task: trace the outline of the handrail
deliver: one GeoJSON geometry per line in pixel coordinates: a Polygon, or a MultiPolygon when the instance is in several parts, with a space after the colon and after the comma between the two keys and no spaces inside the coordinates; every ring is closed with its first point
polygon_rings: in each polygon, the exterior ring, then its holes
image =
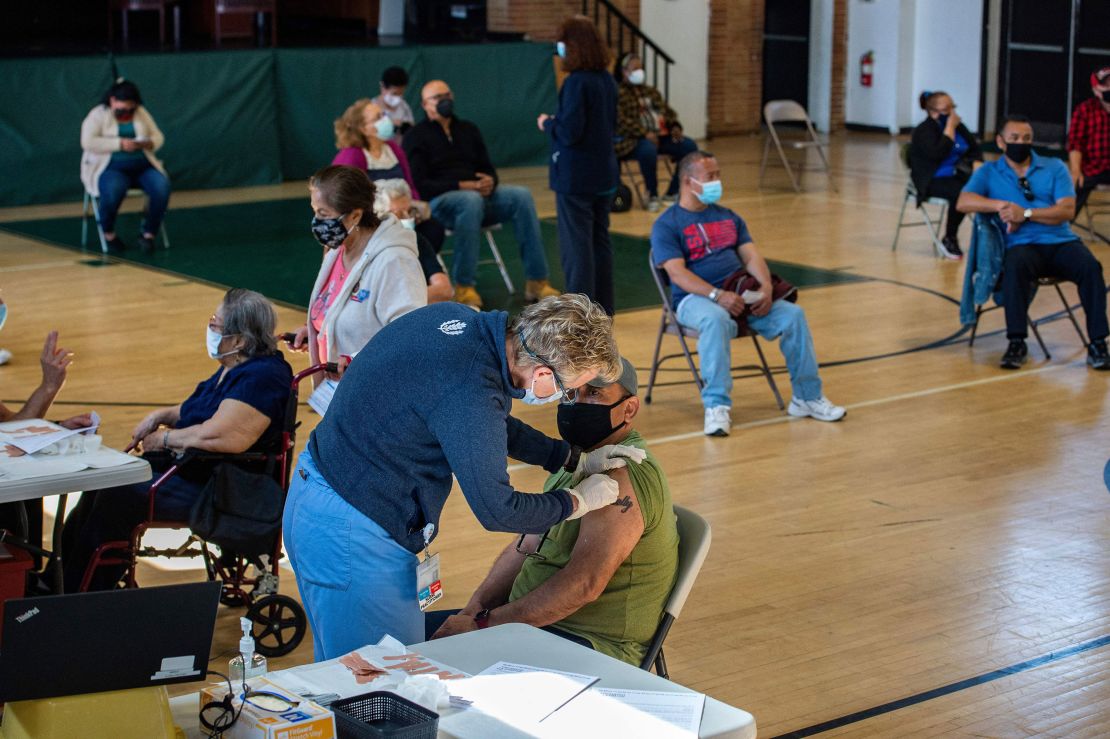
{"type": "MultiPolygon", "coordinates": [[[[669,100],[669,70],[675,60],[669,55],[609,0],[592,0],[593,4],[592,20],[602,33],[608,46],[616,50],[618,57],[630,51],[638,53],[641,57],[647,75],[650,60],[652,85],[658,89],[661,87],[664,99],[669,100]],[[616,43],[614,43],[613,18],[617,20],[616,43]],[[663,83],[660,87],[660,67],[662,67],[663,83]],[[603,28],[602,26],[602,7],[605,11],[603,28]],[[625,40],[626,31],[629,42],[627,48],[625,40]],[[651,53],[651,60],[646,56],[649,49],[651,53]]],[[[582,14],[590,17],[589,7],[591,0],[582,0],[582,14]]]]}

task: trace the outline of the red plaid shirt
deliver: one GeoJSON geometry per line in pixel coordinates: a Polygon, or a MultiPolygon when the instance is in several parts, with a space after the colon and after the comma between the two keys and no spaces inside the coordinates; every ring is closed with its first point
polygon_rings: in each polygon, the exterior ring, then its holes
{"type": "Polygon", "coordinates": [[[1098,99],[1092,97],[1079,104],[1074,110],[1068,136],[1067,151],[1081,151],[1082,157],[1081,170],[1084,176],[1092,176],[1110,170],[1110,115],[1098,99]]]}

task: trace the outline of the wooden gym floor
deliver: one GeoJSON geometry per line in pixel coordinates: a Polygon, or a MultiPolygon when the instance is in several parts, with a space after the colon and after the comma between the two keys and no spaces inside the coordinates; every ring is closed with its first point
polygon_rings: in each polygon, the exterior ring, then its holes
{"type": "MultiPolygon", "coordinates": [[[[791,732],[844,736],[1097,736],[1110,734],[1110,564],[1108,494],[1102,475],[1108,454],[1108,377],[1086,369],[1083,349],[1069,323],[1057,319],[1042,328],[1053,358],[1047,362],[1033,344],[1028,366],[1013,373],[996,367],[1005,343],[1000,312],[989,313],[973,350],[959,333],[957,306],[964,265],[936,260],[923,228],[906,230],[896,253],[890,247],[904,184],[894,139],[840,133],[830,146],[837,192],[820,173],[807,175],[805,194],[790,192],[782,170],[770,170],[768,190],[756,187],[761,139],[746,136],[709,142],[723,166],[726,204],[744,217],[765,257],[867,276],[868,281],[804,290],[801,297],[814,334],[827,396],[851,410],[842,424],[790,419],[778,411],[761,378],[738,379],[733,395],[734,433],[725,439],[703,437],[701,405],[692,384],[662,386],[636,420],[667,472],[675,501],[701,512],[713,525],[713,545],[694,591],[665,645],[672,679],[754,713],[764,738],[791,732]]],[[[214,368],[202,349],[203,326],[221,297],[221,288],[127,265],[108,263],[0,232],[0,279],[11,316],[0,340],[15,356],[0,372],[5,403],[18,402],[37,381],[41,338],[54,327],[77,358],[53,416],[97,409],[107,444],[122,448],[136,422],[154,406],[178,403],[214,368]]],[[[484,532],[456,493],[448,503],[438,544],[444,568],[445,607],[461,607],[509,535],[484,532]]],[[[621,349],[641,368],[649,366],[659,311],[655,308],[618,314],[616,328],[621,349]]],[[[231,191],[174,193],[173,207],[304,196],[304,183],[231,191]]],[[[543,168],[503,171],[504,180],[532,186],[541,217],[554,214],[543,168]]],[[[211,666],[221,670],[236,638],[235,612],[222,608],[211,666]]],[[[1,221],[76,214],[78,204],[0,210],[1,221]]],[[[647,235],[654,216],[637,210],[612,217],[613,230],[647,235]]],[[[551,434],[557,433],[551,409],[519,408],[520,417],[551,434]]],[[[543,473],[513,465],[513,483],[524,490],[538,490],[543,473]]],[[[196,573],[147,568],[145,584],[196,578],[196,573]]],[[[1031,310],[1034,316],[1060,311],[1056,296],[1043,291],[1031,310]]],[[[311,641],[306,643],[278,667],[311,659],[311,641]]],[[[283,330],[304,320],[295,310],[279,308],[283,330]]],[[[679,361],[662,378],[677,382],[688,377],[679,361]]],[[[306,409],[301,443],[316,421],[306,409]]],[[[1092,242],[1094,255],[1106,262],[1108,247],[1092,242]]],[[[769,360],[781,369],[777,345],[769,344],[769,360]]],[[[292,576],[282,590],[295,594],[292,576]]]]}

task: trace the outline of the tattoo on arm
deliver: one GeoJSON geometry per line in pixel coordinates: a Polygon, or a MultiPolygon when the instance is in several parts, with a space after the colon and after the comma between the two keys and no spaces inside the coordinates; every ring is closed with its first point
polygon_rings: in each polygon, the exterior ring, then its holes
{"type": "Polygon", "coordinates": [[[621,513],[627,513],[632,506],[632,501],[630,496],[626,495],[622,498],[620,498],[610,505],[620,506],[622,508],[621,513]]]}

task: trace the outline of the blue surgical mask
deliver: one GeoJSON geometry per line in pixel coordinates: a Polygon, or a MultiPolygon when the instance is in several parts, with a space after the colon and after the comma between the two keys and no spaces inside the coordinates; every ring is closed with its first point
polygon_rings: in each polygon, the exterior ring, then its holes
{"type": "Polygon", "coordinates": [[[698,200],[705,205],[710,205],[719,201],[722,195],[722,183],[718,180],[705,182],[693,181],[699,184],[701,188],[701,193],[695,193],[698,200]]]}
{"type": "Polygon", "coordinates": [[[225,356],[238,353],[238,349],[222,353],[219,351],[221,340],[226,337],[208,326],[206,333],[206,347],[208,355],[213,359],[219,359],[225,356]]]}
{"type": "Polygon", "coordinates": [[[638,86],[644,84],[646,77],[645,71],[641,68],[629,72],[628,76],[628,80],[630,84],[638,86]]]}
{"type": "Polygon", "coordinates": [[[384,141],[386,141],[393,136],[395,129],[393,122],[388,116],[382,116],[374,125],[378,138],[384,141]]]}
{"type": "Polygon", "coordinates": [[[566,44],[562,41],[558,41],[556,44],[556,49],[557,55],[561,58],[566,58],[566,44]]]}
{"type": "Polygon", "coordinates": [[[536,396],[534,392],[534,386],[537,379],[533,376],[532,385],[526,390],[522,401],[527,404],[532,405],[543,405],[560,400],[562,396],[562,392],[557,389],[551,396],[541,398],[536,396]]]}

